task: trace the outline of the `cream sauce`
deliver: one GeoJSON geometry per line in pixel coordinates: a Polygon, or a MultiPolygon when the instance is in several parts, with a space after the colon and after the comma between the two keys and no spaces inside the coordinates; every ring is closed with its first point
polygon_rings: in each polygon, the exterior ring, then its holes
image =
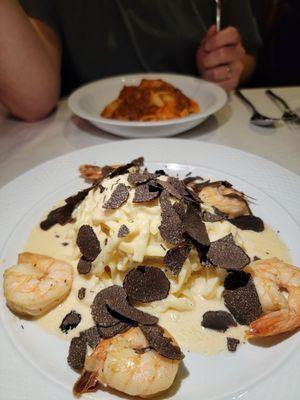
{"type": "MultiPolygon", "coordinates": [[[[81,331],[94,325],[90,312],[90,305],[96,293],[109,284],[107,280],[102,280],[95,276],[87,278],[78,274],[76,266],[77,262],[74,258],[74,250],[72,242],[69,238],[70,225],[62,226],[56,225],[48,231],[43,231],[37,226],[31,233],[24,250],[43,254],[72,263],[74,270],[74,279],[71,293],[66,300],[55,309],[39,319],[37,322],[44,330],[57,335],[64,339],[70,340],[81,331]],[[63,319],[71,310],[75,310],[81,314],[82,320],[78,326],[67,334],[58,329],[63,319]],[[78,300],[78,290],[82,287],[86,287],[86,297],[82,300],[78,300]]],[[[140,307],[143,309],[158,315],[161,325],[167,328],[184,350],[209,354],[214,354],[227,349],[226,337],[233,337],[244,341],[245,326],[230,327],[225,333],[218,332],[201,327],[202,316],[206,311],[217,310],[227,310],[222,300],[206,300],[199,295],[201,282],[195,277],[192,287],[189,291],[194,305],[193,309],[189,311],[168,310],[160,313],[148,306],[140,307]]],[[[267,226],[263,232],[242,231],[237,229],[227,222],[221,222],[207,227],[212,241],[224,236],[228,230],[235,229],[234,236],[251,257],[256,256],[263,258],[274,256],[290,263],[290,257],[288,249],[273,230],[267,226]]]]}

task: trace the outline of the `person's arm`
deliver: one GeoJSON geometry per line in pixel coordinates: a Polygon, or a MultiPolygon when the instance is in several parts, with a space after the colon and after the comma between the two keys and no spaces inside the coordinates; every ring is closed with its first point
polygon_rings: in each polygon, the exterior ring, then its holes
{"type": "Polygon", "coordinates": [[[0,103],[4,104],[12,114],[26,121],[36,121],[46,116],[55,106],[58,100],[60,92],[60,83],[61,44],[57,33],[45,24],[40,21],[28,18],[19,4],[16,0],[0,0],[0,103]]]}

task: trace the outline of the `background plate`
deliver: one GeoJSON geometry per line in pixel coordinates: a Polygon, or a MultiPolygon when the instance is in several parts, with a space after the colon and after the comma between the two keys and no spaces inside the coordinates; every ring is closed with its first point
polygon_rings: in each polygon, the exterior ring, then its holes
{"type": "MultiPolygon", "coordinates": [[[[285,169],[255,156],[222,146],[192,141],[160,139],[118,142],[85,149],[48,162],[28,172],[1,189],[0,194],[0,237],[1,259],[4,268],[15,262],[17,254],[21,249],[31,228],[39,221],[41,215],[58,200],[83,187],[83,182],[78,177],[78,166],[83,163],[93,163],[104,164],[119,161],[126,161],[141,155],[145,156],[147,165],[152,169],[168,166],[171,171],[183,175],[191,171],[206,177],[226,179],[251,196],[258,199],[253,211],[281,232],[281,237],[289,246],[295,264],[300,264],[300,255],[298,242],[299,229],[295,221],[300,221],[300,211],[297,206],[300,193],[300,178],[285,169]]],[[[291,400],[297,398],[300,387],[299,380],[292,375],[299,367],[299,344],[300,335],[293,335],[275,346],[266,348],[247,345],[241,346],[235,354],[223,354],[207,357],[194,354],[187,355],[182,373],[183,378],[177,391],[169,395],[179,399],[231,399],[235,398],[256,399],[263,394],[265,399],[285,398],[291,400]]],[[[1,354],[0,369],[1,384],[0,388],[1,398],[14,399],[33,399],[42,397],[44,399],[72,399],[71,386],[77,376],[65,365],[68,343],[45,333],[33,323],[18,320],[8,312],[1,291],[1,324],[5,329],[0,331],[1,354]]],[[[104,399],[113,398],[111,394],[100,392],[86,397],[104,399]]]]}
{"type": "Polygon", "coordinates": [[[102,129],[120,136],[141,138],[146,137],[161,137],[174,135],[188,130],[203,122],[208,116],[214,113],[224,106],[227,99],[226,92],[219,86],[213,83],[191,76],[172,74],[156,73],[158,74],[139,74],[123,75],[99,80],[83,86],[69,96],[68,104],[71,110],[77,115],[89,121],[96,126],[102,129]],[[106,105],[118,97],[121,89],[125,86],[139,85],[142,78],[149,79],[162,79],[180,89],[185,95],[198,102],[200,108],[200,112],[191,114],[186,117],[162,121],[152,121],[148,122],[132,121],[122,121],[113,119],[103,118],[99,115],[106,105]]]}

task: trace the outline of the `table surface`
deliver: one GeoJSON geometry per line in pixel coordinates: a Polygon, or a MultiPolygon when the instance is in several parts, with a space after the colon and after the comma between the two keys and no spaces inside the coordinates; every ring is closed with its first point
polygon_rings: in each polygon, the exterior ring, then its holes
{"type": "MultiPolygon", "coordinates": [[[[7,116],[4,110],[0,111],[0,187],[4,185],[22,173],[45,161],[81,148],[122,139],[118,137],[100,130],[89,123],[73,115],[68,108],[66,100],[62,100],[53,114],[44,120],[36,123],[27,123],[16,120],[7,116]]],[[[300,175],[300,127],[290,127],[280,122],[276,128],[264,128],[253,126],[248,122],[252,111],[234,95],[232,95],[224,108],[209,118],[202,124],[187,132],[176,136],[183,139],[190,139],[220,144],[246,151],[270,160],[300,175]]],[[[254,103],[261,112],[268,115],[279,117],[281,113],[274,104],[264,93],[264,89],[248,89],[243,91],[254,103]]],[[[300,87],[276,88],[275,92],[285,98],[294,109],[300,110],[300,87]]]]}

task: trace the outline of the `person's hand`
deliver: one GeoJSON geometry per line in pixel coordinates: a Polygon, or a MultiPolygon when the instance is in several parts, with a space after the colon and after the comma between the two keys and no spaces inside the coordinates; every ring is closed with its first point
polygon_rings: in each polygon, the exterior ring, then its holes
{"type": "Polygon", "coordinates": [[[244,57],[245,51],[242,45],[240,35],[237,29],[233,27],[229,27],[219,32],[216,31],[216,26],[212,25],[208,31],[196,53],[196,62],[199,73],[204,79],[215,82],[224,88],[228,92],[237,87],[243,68],[242,58],[244,57]]]}

